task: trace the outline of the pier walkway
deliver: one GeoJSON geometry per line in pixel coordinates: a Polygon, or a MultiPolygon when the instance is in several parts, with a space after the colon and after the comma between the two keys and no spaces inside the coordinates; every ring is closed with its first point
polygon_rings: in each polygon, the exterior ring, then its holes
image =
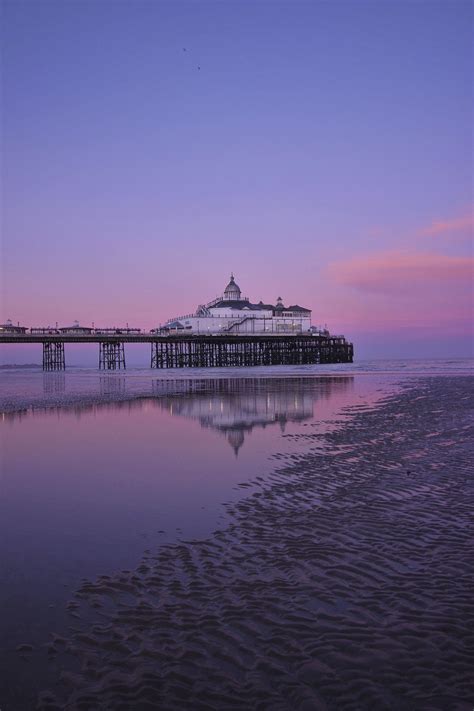
{"type": "Polygon", "coordinates": [[[330,363],[347,363],[353,361],[353,345],[342,336],[315,334],[277,334],[221,335],[183,334],[161,335],[150,333],[117,333],[109,334],[89,333],[85,334],[67,333],[0,333],[0,344],[43,344],[43,370],[64,370],[66,365],[65,356],[65,343],[95,343],[99,345],[99,368],[109,370],[122,369],[126,367],[124,344],[133,343],[151,343],[150,368],[179,368],[307,364],[330,363]]]}

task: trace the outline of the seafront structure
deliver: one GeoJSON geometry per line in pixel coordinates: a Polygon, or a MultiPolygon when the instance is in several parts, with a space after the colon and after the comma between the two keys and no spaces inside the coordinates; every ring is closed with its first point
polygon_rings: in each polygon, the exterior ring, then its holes
{"type": "Polygon", "coordinates": [[[311,310],[298,305],[285,306],[280,296],[274,305],[262,302],[252,303],[248,297],[243,297],[240,288],[231,273],[230,280],[221,296],[206,304],[198,306],[195,313],[169,319],[160,330],[165,331],[181,332],[186,331],[194,333],[221,334],[266,334],[270,333],[291,334],[310,332],[311,327],[311,310]]]}
{"type": "Polygon", "coordinates": [[[0,325],[0,334],[19,334],[26,333],[28,329],[24,326],[20,326],[20,324],[14,325],[10,319],[5,323],[0,325]]]}
{"type": "Polygon", "coordinates": [[[333,335],[326,329],[319,329],[311,326],[311,310],[297,305],[285,307],[282,300],[278,298],[275,305],[251,302],[246,296],[242,298],[240,289],[232,276],[222,296],[207,304],[199,306],[194,314],[168,320],[164,325],[149,332],[127,326],[125,328],[84,326],[76,322],[68,327],[13,327],[9,321],[0,328],[0,343],[41,343],[43,347],[43,370],[65,370],[65,343],[99,343],[99,368],[107,370],[125,369],[126,365],[124,343],[151,343],[151,368],[194,368],[255,366],[260,365],[293,365],[353,362],[353,345],[341,335],[333,335]]]}

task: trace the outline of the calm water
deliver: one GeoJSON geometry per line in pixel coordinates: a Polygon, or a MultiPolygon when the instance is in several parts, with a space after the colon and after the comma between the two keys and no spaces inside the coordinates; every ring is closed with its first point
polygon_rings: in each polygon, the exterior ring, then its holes
{"type": "Polygon", "coordinates": [[[205,536],[226,522],[223,504],[245,494],[236,485],[272,471],[282,459],[304,451],[305,443],[293,435],[327,429],[348,415],[347,408],[371,405],[403,386],[406,377],[472,372],[470,361],[393,361],[340,366],[242,369],[159,373],[139,370],[104,375],[92,370],[71,369],[63,373],[44,373],[34,370],[3,371],[0,375],[1,451],[0,550],[2,569],[0,636],[3,650],[1,664],[8,680],[0,705],[3,711],[15,710],[22,693],[46,685],[49,671],[43,656],[20,662],[14,648],[25,641],[42,650],[52,629],[60,633],[69,623],[63,608],[82,579],[135,566],[144,550],[175,539],[205,536]]]}
{"type": "Polygon", "coordinates": [[[338,364],[318,366],[280,366],[241,368],[170,370],[159,371],[159,378],[156,370],[133,368],[116,373],[105,373],[91,368],[70,367],[64,372],[43,373],[40,367],[27,369],[17,368],[9,370],[6,366],[0,367],[0,411],[23,410],[35,407],[91,402],[126,400],[135,397],[160,395],[164,389],[173,392],[174,384],[186,381],[212,381],[224,379],[293,378],[335,375],[370,376],[386,376],[390,379],[423,375],[473,374],[474,359],[442,359],[424,360],[410,359],[406,360],[373,360],[359,361],[353,364],[338,364]]]}

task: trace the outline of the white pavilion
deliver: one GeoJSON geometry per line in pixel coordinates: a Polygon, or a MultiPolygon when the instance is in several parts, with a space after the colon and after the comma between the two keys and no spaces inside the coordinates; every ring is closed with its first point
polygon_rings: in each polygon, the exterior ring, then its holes
{"type": "Polygon", "coordinates": [[[223,294],[207,304],[198,306],[195,313],[169,319],[160,330],[171,332],[186,332],[206,334],[263,334],[267,333],[298,334],[311,331],[311,310],[297,305],[285,306],[280,296],[275,305],[262,302],[253,303],[246,297],[242,297],[240,288],[231,273],[230,280],[225,289],[223,294]]]}

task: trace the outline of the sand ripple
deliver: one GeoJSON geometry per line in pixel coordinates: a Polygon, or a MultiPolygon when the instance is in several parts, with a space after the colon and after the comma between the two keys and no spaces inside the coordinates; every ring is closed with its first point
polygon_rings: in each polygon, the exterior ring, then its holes
{"type": "Polygon", "coordinates": [[[66,645],[52,641],[62,678],[58,691],[41,694],[39,710],[208,710],[429,709],[472,710],[474,695],[473,675],[474,623],[472,532],[472,421],[465,396],[471,381],[460,378],[426,379],[372,411],[355,411],[349,423],[325,436],[330,449],[321,448],[321,436],[304,435],[304,443],[315,449],[295,459],[279,459],[277,470],[267,479],[258,478],[246,499],[226,507],[231,524],[208,539],[163,546],[157,553],[146,552],[136,569],[84,582],[70,606],[73,628],[66,645]]]}

